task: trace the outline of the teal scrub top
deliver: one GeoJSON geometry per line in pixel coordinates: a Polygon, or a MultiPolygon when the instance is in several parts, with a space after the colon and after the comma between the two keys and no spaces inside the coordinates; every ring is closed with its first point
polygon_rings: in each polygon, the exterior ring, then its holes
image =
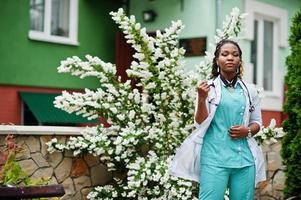
{"type": "Polygon", "coordinates": [[[238,139],[233,139],[229,136],[228,131],[229,128],[234,125],[243,125],[243,116],[245,109],[245,103],[246,99],[242,88],[240,84],[237,82],[234,88],[225,87],[225,85],[221,82],[221,100],[218,106],[214,117],[204,137],[203,146],[201,152],[201,164],[204,164],[222,167],[233,168],[240,168],[248,166],[254,165],[254,160],[251,152],[248,146],[247,140],[245,137],[238,139]]]}

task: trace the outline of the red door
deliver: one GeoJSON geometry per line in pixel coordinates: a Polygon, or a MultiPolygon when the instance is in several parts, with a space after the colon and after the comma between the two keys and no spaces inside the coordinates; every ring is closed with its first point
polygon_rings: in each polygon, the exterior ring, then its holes
{"type": "Polygon", "coordinates": [[[126,70],[130,67],[131,63],[133,60],[134,49],[127,43],[126,44],[126,39],[124,38],[124,34],[120,32],[117,32],[116,35],[116,41],[115,52],[116,50],[115,57],[115,61],[117,69],[117,75],[120,76],[121,76],[121,80],[124,82],[129,79],[126,73],[126,70]]]}

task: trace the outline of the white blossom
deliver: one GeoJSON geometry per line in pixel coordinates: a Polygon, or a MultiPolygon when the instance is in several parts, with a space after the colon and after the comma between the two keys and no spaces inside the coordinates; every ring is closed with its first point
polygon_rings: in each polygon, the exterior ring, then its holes
{"type": "MultiPolygon", "coordinates": [[[[85,62],[76,56],[70,57],[61,62],[57,70],[61,73],[68,73],[82,78],[93,76],[99,79],[101,87],[93,90],[88,88],[83,92],[75,92],[71,93],[64,91],[61,96],[55,98],[54,104],[57,108],[92,119],[104,117],[111,127],[105,128],[101,125],[85,128],[79,137],[70,137],[65,144],[61,143],[55,138],[47,142],[48,152],[71,150],[76,155],[86,152],[98,156],[101,162],[107,166],[108,170],[113,172],[113,184],[95,187],[86,198],[93,200],[131,199],[142,200],[184,200],[197,199],[192,192],[194,186],[191,182],[168,175],[168,168],[175,151],[193,129],[193,109],[196,92],[195,88],[200,77],[209,78],[213,56],[212,50],[207,52],[205,58],[200,64],[196,72],[186,72],[182,59],[185,52],[183,48],[178,48],[178,37],[180,32],[184,27],[181,21],[173,21],[170,27],[156,33],[155,37],[149,36],[145,28],[138,24],[134,16],[126,16],[122,8],[116,12],[110,12],[112,18],[123,32],[128,43],[135,49],[134,60],[126,73],[139,83],[128,81],[122,83],[121,78],[116,76],[116,66],[105,62],[98,58],[90,55],[85,56],[85,62]]],[[[217,31],[217,39],[230,38],[238,34],[243,16],[239,14],[238,10],[234,9],[224,24],[223,29],[217,31]]],[[[262,129],[256,136],[262,138],[266,137],[268,142],[274,142],[285,134],[281,128],[276,128],[272,123],[268,130],[262,129]],[[270,130],[273,130],[273,137],[269,137],[270,130]]]]}

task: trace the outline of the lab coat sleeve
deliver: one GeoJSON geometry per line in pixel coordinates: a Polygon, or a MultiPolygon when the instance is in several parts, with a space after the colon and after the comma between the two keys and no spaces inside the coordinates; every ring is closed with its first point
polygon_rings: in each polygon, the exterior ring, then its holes
{"type": "Polygon", "coordinates": [[[251,87],[250,88],[250,92],[251,96],[252,104],[254,106],[254,110],[255,111],[251,112],[249,123],[249,124],[256,123],[261,127],[262,125],[262,118],[261,113],[260,100],[259,95],[255,86],[251,87]]]}
{"type": "MultiPolygon", "coordinates": [[[[198,128],[201,126],[202,123],[200,123],[196,122],[195,117],[197,111],[198,103],[198,94],[196,94],[195,107],[194,114],[194,118],[193,116],[194,120],[194,124],[195,128],[199,129],[198,128]]],[[[206,100],[206,106],[209,113],[208,107],[209,109],[208,96],[206,100]]]]}

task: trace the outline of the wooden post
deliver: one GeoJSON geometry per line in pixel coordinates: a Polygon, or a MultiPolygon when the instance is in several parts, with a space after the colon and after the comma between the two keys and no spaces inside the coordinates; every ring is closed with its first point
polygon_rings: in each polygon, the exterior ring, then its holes
{"type": "Polygon", "coordinates": [[[60,197],[64,195],[65,193],[64,189],[62,185],[48,185],[44,186],[35,186],[15,187],[0,187],[0,199],[11,200],[19,200],[29,198],[49,197],[60,197]]]}

